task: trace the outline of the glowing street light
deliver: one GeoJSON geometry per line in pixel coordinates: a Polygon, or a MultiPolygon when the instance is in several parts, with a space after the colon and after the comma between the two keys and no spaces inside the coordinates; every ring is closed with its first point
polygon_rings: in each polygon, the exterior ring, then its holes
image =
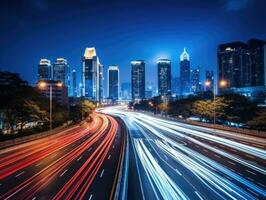
{"type": "MultiPolygon", "coordinates": [[[[42,90],[46,88],[47,86],[48,85],[49,85],[49,89],[50,90],[49,92],[50,100],[50,104],[49,108],[50,106],[49,112],[50,110],[50,131],[52,128],[52,84],[50,83],[48,84],[48,83],[44,81],[40,81],[38,84],[38,88],[42,90]]],[[[54,85],[57,87],[61,88],[63,87],[63,83],[62,82],[58,82],[54,85]]]]}
{"type": "MultiPolygon", "coordinates": [[[[214,110],[214,114],[213,119],[214,117],[213,121],[215,125],[216,123],[216,85],[214,82],[213,87],[213,94],[214,110]]],[[[228,82],[226,80],[222,80],[219,82],[219,86],[222,88],[226,87],[228,82]]],[[[211,85],[211,81],[206,81],[205,84],[205,86],[210,87],[211,85]]]]}

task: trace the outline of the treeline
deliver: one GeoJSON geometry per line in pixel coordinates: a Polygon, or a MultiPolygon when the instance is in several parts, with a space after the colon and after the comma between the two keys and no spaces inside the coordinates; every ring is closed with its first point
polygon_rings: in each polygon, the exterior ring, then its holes
{"type": "Polygon", "coordinates": [[[260,130],[266,130],[266,109],[262,107],[258,107],[257,103],[251,101],[244,96],[236,94],[228,94],[216,97],[215,101],[212,99],[206,99],[198,97],[192,96],[188,98],[171,101],[168,103],[161,102],[155,99],[141,101],[140,103],[133,105],[134,109],[139,110],[144,110],[163,114],[185,119],[192,117],[197,117],[200,121],[205,122],[213,123],[214,119],[214,111],[215,113],[215,119],[217,124],[237,125],[242,126],[248,128],[260,130]]]}
{"type": "MultiPolygon", "coordinates": [[[[3,129],[0,129],[1,136],[0,139],[7,139],[31,134],[47,130],[49,129],[49,108],[50,110],[49,98],[45,97],[41,94],[34,88],[30,86],[24,81],[20,78],[18,74],[14,74],[7,72],[0,72],[0,89],[0,119],[2,123],[3,129]],[[6,76],[8,76],[8,80],[6,80],[6,76]]],[[[80,121],[91,113],[95,107],[93,103],[87,100],[81,100],[76,103],[69,106],[63,106],[53,101],[52,116],[53,128],[57,127],[71,120],[73,122],[78,122],[80,121]]]]}

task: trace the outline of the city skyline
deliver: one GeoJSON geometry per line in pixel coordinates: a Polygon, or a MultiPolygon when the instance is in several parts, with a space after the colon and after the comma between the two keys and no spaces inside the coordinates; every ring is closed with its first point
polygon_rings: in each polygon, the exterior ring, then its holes
{"type": "Polygon", "coordinates": [[[256,1],[240,1],[236,0],[230,1],[223,0],[198,2],[188,1],[175,2],[170,0],[165,3],[161,1],[125,2],[117,1],[113,4],[106,2],[94,2],[94,8],[88,8],[91,1],[77,1],[63,6],[59,1],[52,2],[39,0],[32,2],[20,2],[14,6],[4,2],[1,13],[4,17],[19,7],[19,11],[11,17],[4,18],[1,29],[1,42],[5,51],[0,57],[0,69],[21,73],[23,78],[34,84],[37,78],[29,75],[36,72],[36,64],[43,57],[53,60],[60,56],[67,59],[72,70],[74,65],[77,72],[77,80],[79,84],[81,75],[80,66],[80,58],[85,48],[94,45],[104,67],[104,77],[107,77],[107,66],[113,63],[120,65],[121,83],[126,81],[130,76],[130,60],[145,59],[147,73],[151,75],[152,82],[157,84],[157,75],[155,71],[158,59],[163,58],[172,60],[172,72],[174,77],[179,75],[179,62],[178,57],[185,46],[191,56],[191,67],[200,66],[203,77],[205,70],[213,70],[216,75],[217,65],[216,51],[218,44],[234,41],[246,41],[251,38],[266,39],[263,27],[265,23],[265,15],[262,10],[266,2],[256,1]],[[91,19],[97,28],[96,34],[85,29],[86,19],[91,19]],[[61,17],[56,13],[59,5],[66,10],[61,17]],[[119,19],[124,15],[123,8],[128,12],[126,24],[119,19]],[[110,29],[108,25],[110,16],[114,17],[110,24],[115,28],[110,29]],[[54,23],[49,14],[55,15],[58,20],[54,23]],[[20,52],[15,59],[11,59],[14,52],[20,52]],[[29,38],[29,30],[34,30],[35,34],[29,38]],[[133,10],[138,9],[139,16],[135,17],[133,10]],[[27,44],[30,48],[26,51],[22,51],[27,44]],[[234,22],[228,20],[234,15],[234,22]],[[69,19],[74,15],[75,22],[69,19]],[[158,14],[160,9],[166,12],[158,14]],[[14,32],[21,32],[14,37],[14,32]],[[67,33],[62,37],[62,31],[67,33]],[[103,14],[100,10],[107,10],[103,14]],[[243,23],[243,16],[247,16],[243,23]],[[76,11],[71,11],[73,6],[76,11]],[[159,26],[165,27],[159,30],[159,26]],[[147,19],[151,23],[146,23],[147,19]],[[11,24],[14,29],[10,29],[11,24]],[[46,34],[47,30],[50,34],[46,34]]]}
{"type": "Polygon", "coordinates": [[[0,163],[0,199],[26,199],[135,200],[214,200],[233,199],[237,200],[266,199],[266,4],[265,0],[77,0],[3,0],[0,9],[0,163]]]}

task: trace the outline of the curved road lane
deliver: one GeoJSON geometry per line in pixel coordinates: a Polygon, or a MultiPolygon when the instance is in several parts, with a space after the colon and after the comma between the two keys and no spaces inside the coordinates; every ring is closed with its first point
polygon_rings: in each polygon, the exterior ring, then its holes
{"type": "Polygon", "coordinates": [[[106,115],[94,113],[92,117],[93,119],[91,123],[86,123],[81,126],[77,126],[61,131],[54,135],[47,137],[31,141],[0,150],[0,199],[91,199],[107,199],[113,195],[115,188],[117,179],[117,175],[120,165],[124,137],[121,133],[120,126],[114,118],[106,115]]]}
{"type": "Polygon", "coordinates": [[[128,199],[215,199],[266,199],[266,140],[262,138],[242,135],[224,131],[210,129],[158,118],[153,116],[137,112],[128,111],[124,108],[118,107],[112,107],[99,110],[99,111],[120,117],[125,123],[129,131],[130,139],[130,153],[128,185],[128,199]]]}

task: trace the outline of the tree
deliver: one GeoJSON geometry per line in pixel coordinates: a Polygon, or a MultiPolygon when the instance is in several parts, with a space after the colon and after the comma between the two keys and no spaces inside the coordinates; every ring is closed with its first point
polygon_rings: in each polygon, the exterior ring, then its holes
{"type": "Polygon", "coordinates": [[[159,110],[164,113],[168,113],[167,112],[169,108],[168,109],[168,104],[166,103],[160,103],[158,106],[159,110]]]}
{"type": "Polygon", "coordinates": [[[204,119],[208,121],[214,121],[214,115],[217,120],[220,120],[224,118],[225,118],[225,109],[228,105],[224,98],[222,97],[218,97],[214,100],[199,100],[193,103],[193,107],[192,112],[194,115],[199,117],[201,121],[204,119]]]}
{"type": "Polygon", "coordinates": [[[242,95],[236,94],[227,94],[223,96],[223,97],[228,106],[225,107],[225,113],[224,120],[237,123],[245,123],[255,117],[257,110],[257,104],[252,102],[246,97],[242,95]]]}
{"type": "Polygon", "coordinates": [[[260,130],[266,130],[266,109],[261,109],[263,110],[258,111],[256,115],[252,120],[248,121],[247,126],[248,124],[249,128],[260,130]]]}
{"type": "Polygon", "coordinates": [[[86,115],[84,116],[89,116],[93,111],[96,107],[94,103],[88,100],[83,100],[81,103],[82,113],[86,115]]]}

